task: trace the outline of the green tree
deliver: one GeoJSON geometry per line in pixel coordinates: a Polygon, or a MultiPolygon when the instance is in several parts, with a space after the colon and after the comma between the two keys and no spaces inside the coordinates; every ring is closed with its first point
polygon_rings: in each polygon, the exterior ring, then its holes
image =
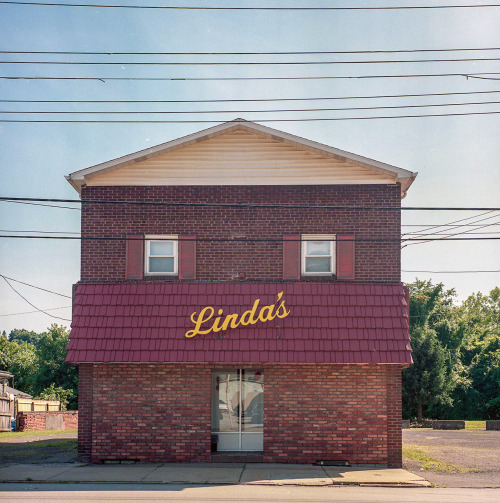
{"type": "Polygon", "coordinates": [[[497,287],[487,296],[478,292],[468,297],[458,309],[464,333],[463,340],[459,350],[459,357],[463,370],[463,379],[457,380],[457,384],[452,396],[455,406],[451,414],[464,419],[485,419],[499,417],[498,410],[498,401],[494,400],[500,396],[500,386],[498,382],[498,363],[499,357],[498,346],[500,342],[500,289],[497,287]]]}
{"type": "Polygon", "coordinates": [[[74,397],[74,393],[72,389],[65,389],[62,387],[55,387],[54,383],[52,383],[51,386],[41,392],[36,398],[43,400],[54,401],[60,401],[61,405],[61,410],[66,410],[70,399],[74,397]]]}
{"type": "Polygon", "coordinates": [[[408,418],[416,415],[419,421],[422,420],[424,407],[429,411],[451,404],[450,394],[453,389],[455,380],[454,375],[455,360],[453,356],[461,340],[460,326],[456,321],[455,309],[453,305],[454,290],[445,291],[442,284],[434,285],[429,281],[422,281],[418,280],[409,285],[410,293],[410,336],[413,353],[414,364],[404,370],[402,375],[403,393],[403,415],[408,418]]]}
{"type": "Polygon", "coordinates": [[[480,351],[474,357],[470,367],[470,375],[474,388],[477,392],[477,401],[474,405],[476,414],[485,419],[496,419],[500,418],[500,336],[491,336],[480,343],[480,351]]]}
{"type": "Polygon", "coordinates": [[[65,390],[72,390],[72,394],[69,404],[70,408],[76,407],[78,376],[76,367],[64,361],[67,354],[66,348],[69,341],[69,334],[66,328],[53,324],[46,333],[42,334],[38,342],[36,371],[32,375],[32,385],[34,393],[38,395],[48,388],[52,385],[65,390]]]}
{"type": "Polygon", "coordinates": [[[450,403],[450,383],[449,372],[446,362],[446,354],[438,339],[435,331],[426,327],[419,326],[412,330],[411,339],[414,363],[409,368],[404,370],[402,378],[403,386],[403,402],[405,406],[405,416],[410,416],[416,413],[418,421],[422,421],[424,406],[429,406],[438,403],[450,403]]]}
{"type": "Polygon", "coordinates": [[[24,342],[30,343],[36,346],[42,334],[39,334],[33,331],[29,331],[25,329],[12,329],[9,335],[9,339],[11,342],[15,342],[19,343],[24,342]]]}
{"type": "MultiPolygon", "coordinates": [[[[69,401],[69,408],[77,408],[77,389],[78,381],[77,368],[65,362],[69,337],[68,331],[64,328],[54,324],[46,332],[38,334],[22,329],[13,330],[14,340],[9,340],[5,337],[0,337],[0,369],[10,371],[14,376],[16,388],[34,396],[52,396],[56,395],[61,397],[61,402],[69,401]],[[23,340],[28,339],[36,341],[36,345],[23,340]]],[[[55,400],[60,398],[50,398],[55,400]]]]}
{"type": "Polygon", "coordinates": [[[19,343],[10,341],[4,337],[0,337],[0,369],[5,370],[13,374],[15,387],[20,390],[30,394],[32,393],[32,387],[31,376],[37,364],[36,349],[34,345],[26,342],[19,343]]]}

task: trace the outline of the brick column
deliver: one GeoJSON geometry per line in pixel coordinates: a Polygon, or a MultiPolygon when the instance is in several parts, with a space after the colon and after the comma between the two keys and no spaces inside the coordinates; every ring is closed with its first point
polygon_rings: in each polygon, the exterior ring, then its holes
{"type": "Polygon", "coordinates": [[[82,461],[90,461],[91,456],[92,442],[93,401],[93,364],[79,364],[79,385],[78,408],[78,459],[82,461]]]}
{"type": "Polygon", "coordinates": [[[388,467],[394,468],[398,468],[402,466],[402,403],[401,367],[398,365],[386,365],[387,387],[387,461],[388,467]]]}

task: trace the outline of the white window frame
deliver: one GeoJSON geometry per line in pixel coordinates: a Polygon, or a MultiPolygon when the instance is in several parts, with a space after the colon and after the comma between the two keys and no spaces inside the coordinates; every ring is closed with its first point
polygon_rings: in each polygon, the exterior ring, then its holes
{"type": "Polygon", "coordinates": [[[304,276],[332,276],[336,274],[336,235],[321,235],[316,234],[312,235],[301,235],[301,274],[304,276]],[[331,257],[330,265],[331,263],[331,270],[327,272],[306,272],[306,261],[307,257],[327,257],[331,257]],[[306,241],[327,241],[330,245],[330,255],[306,255],[307,249],[306,241]]]}
{"type": "MultiPolygon", "coordinates": [[[[178,264],[179,260],[178,249],[178,236],[170,235],[145,235],[145,252],[144,269],[145,275],[150,276],[178,276],[178,264]],[[151,258],[150,251],[150,243],[157,241],[163,241],[161,242],[170,241],[173,243],[174,272],[153,272],[149,271],[149,267],[150,263],[149,259],[151,258]]],[[[171,257],[169,256],[159,256],[155,255],[154,257],[171,257]]]]}

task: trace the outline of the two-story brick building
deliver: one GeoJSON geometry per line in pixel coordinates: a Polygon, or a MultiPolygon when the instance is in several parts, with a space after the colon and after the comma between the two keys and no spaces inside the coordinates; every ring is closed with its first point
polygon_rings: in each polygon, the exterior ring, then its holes
{"type": "Polygon", "coordinates": [[[411,172],[239,119],[149,149],[76,172],[67,177],[82,198],[82,236],[81,279],[75,287],[73,320],[67,360],[79,365],[79,455],[94,462],[113,460],[168,461],[261,460],[267,462],[343,461],[397,466],[401,464],[401,369],[410,364],[407,291],[400,281],[400,202],[416,175],[411,172]]]}

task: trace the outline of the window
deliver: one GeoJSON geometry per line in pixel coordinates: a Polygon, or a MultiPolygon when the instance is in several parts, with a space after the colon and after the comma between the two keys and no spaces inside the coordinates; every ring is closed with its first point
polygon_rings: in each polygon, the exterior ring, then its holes
{"type": "Polygon", "coordinates": [[[335,235],[302,235],[302,275],[320,276],[321,275],[331,275],[335,274],[335,235]]]}
{"type": "Polygon", "coordinates": [[[145,247],[145,275],[178,275],[178,245],[177,236],[146,236],[145,247]]]}

